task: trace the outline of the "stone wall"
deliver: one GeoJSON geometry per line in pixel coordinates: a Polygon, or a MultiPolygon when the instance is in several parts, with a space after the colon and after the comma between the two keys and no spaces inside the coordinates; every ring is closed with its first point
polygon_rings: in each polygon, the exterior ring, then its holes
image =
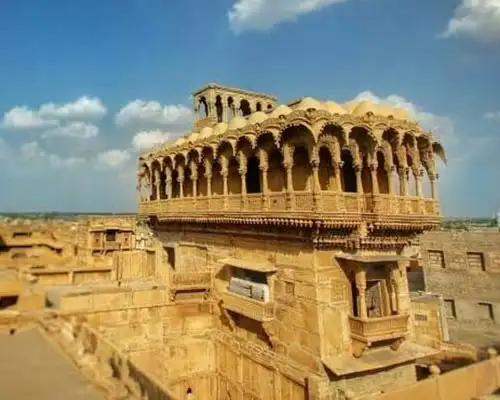
{"type": "Polygon", "coordinates": [[[480,346],[493,345],[500,341],[494,337],[500,335],[500,231],[496,229],[485,229],[474,231],[436,231],[425,233],[421,239],[421,248],[422,264],[424,268],[426,290],[443,296],[452,339],[471,341],[480,346]]]}

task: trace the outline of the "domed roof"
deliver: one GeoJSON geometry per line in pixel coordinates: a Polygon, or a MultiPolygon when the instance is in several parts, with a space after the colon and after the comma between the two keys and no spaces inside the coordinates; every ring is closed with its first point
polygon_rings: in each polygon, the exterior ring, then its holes
{"type": "Polygon", "coordinates": [[[236,116],[230,121],[228,126],[230,130],[232,130],[242,128],[247,124],[247,120],[243,117],[239,116],[236,116]]]}
{"type": "Polygon", "coordinates": [[[323,106],[324,109],[332,114],[338,114],[342,115],[347,113],[347,111],[340,105],[332,101],[328,101],[324,103],[323,106]]]}
{"type": "Polygon", "coordinates": [[[284,104],[277,106],[271,113],[271,117],[277,117],[281,115],[286,115],[290,114],[293,110],[289,107],[286,105],[282,105],[284,104]]]}
{"type": "Polygon", "coordinates": [[[182,137],[178,139],[177,139],[175,143],[176,146],[179,146],[185,143],[186,141],[186,139],[182,137]]]}
{"type": "Polygon", "coordinates": [[[411,120],[411,118],[407,110],[401,107],[395,107],[393,111],[394,111],[394,117],[398,119],[405,120],[411,120]]]}
{"type": "Polygon", "coordinates": [[[377,111],[376,115],[378,115],[384,117],[394,117],[394,108],[386,104],[377,104],[377,111]]]}
{"type": "Polygon", "coordinates": [[[261,111],[257,111],[257,112],[251,114],[248,119],[248,123],[252,124],[259,123],[267,119],[268,117],[265,113],[261,111]]]}
{"type": "Polygon", "coordinates": [[[358,106],[359,102],[360,101],[352,100],[343,105],[343,107],[348,113],[352,114],[355,108],[358,106]]]}
{"type": "Polygon", "coordinates": [[[372,113],[375,115],[379,114],[378,113],[378,109],[379,109],[378,105],[367,100],[362,100],[364,101],[359,102],[357,106],[353,109],[352,114],[356,116],[363,116],[367,114],[368,113],[372,113]]]}
{"type": "Polygon", "coordinates": [[[313,98],[309,97],[304,97],[294,108],[299,110],[316,109],[322,109],[322,107],[321,102],[313,98]]]}
{"type": "Polygon", "coordinates": [[[212,134],[212,128],[207,126],[203,128],[202,129],[199,136],[202,140],[203,139],[210,137],[212,134]]]}
{"type": "Polygon", "coordinates": [[[194,132],[190,134],[187,139],[188,142],[194,142],[198,139],[199,135],[199,133],[195,132],[194,132]]]}
{"type": "Polygon", "coordinates": [[[226,132],[228,128],[228,126],[226,123],[222,122],[219,122],[213,129],[213,134],[216,135],[220,135],[226,132]]]}

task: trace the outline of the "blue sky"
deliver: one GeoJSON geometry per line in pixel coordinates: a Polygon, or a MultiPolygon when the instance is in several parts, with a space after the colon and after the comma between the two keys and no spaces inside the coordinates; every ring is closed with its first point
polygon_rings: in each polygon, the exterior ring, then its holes
{"type": "Polygon", "coordinates": [[[278,95],[282,103],[303,95],[344,102],[360,96],[405,106],[429,129],[439,136],[448,150],[449,164],[441,169],[440,190],[444,214],[456,216],[491,216],[500,206],[500,185],[497,178],[500,168],[500,0],[220,0],[216,1],[118,0],[52,1],[19,0],[0,2],[0,186],[0,211],[134,211],[136,202],[135,174],[137,150],[188,131],[190,124],[190,92],[211,81],[278,95]]]}

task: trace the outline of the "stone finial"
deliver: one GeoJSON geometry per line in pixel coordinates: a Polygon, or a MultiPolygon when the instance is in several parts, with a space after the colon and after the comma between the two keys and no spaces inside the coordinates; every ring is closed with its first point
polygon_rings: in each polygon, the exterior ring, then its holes
{"type": "Polygon", "coordinates": [[[496,349],[491,347],[487,349],[487,354],[489,359],[493,359],[497,357],[498,355],[498,353],[496,349]]]}
{"type": "Polygon", "coordinates": [[[436,365],[432,365],[429,367],[429,371],[432,377],[437,377],[441,372],[440,368],[436,365]]]}

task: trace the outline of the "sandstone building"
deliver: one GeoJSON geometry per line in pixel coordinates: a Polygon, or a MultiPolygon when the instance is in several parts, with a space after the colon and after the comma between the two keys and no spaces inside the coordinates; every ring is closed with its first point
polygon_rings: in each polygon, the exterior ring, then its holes
{"type": "MultiPolygon", "coordinates": [[[[304,98],[280,106],[273,96],[210,84],[193,94],[193,132],[141,155],[138,164],[138,217],[94,217],[49,223],[5,224],[0,232],[0,342],[23,348],[44,347],[45,342],[54,343],[70,355],[82,373],[98,390],[91,391],[65,366],[63,378],[87,398],[142,399],[237,399],[241,400],[294,399],[467,399],[494,392],[500,385],[499,358],[490,350],[489,359],[442,375],[434,363],[451,354],[476,360],[474,347],[448,341],[448,327],[443,298],[430,294],[411,294],[413,267],[419,263],[418,238],[440,223],[435,157],[445,158],[441,144],[400,109],[364,102],[337,103],[304,98]],[[431,376],[421,381],[423,369],[431,376]]],[[[25,362],[25,378],[38,373],[13,351],[6,353],[13,363],[25,362]]],[[[0,370],[11,388],[17,376],[0,358],[0,370]]],[[[29,397],[51,398],[43,395],[38,375],[29,397]]],[[[62,364],[46,349],[47,365],[62,364]]]]}
{"type": "Polygon", "coordinates": [[[480,346],[500,345],[500,231],[496,228],[467,230],[438,230],[427,233],[421,238],[421,263],[423,269],[419,284],[427,291],[441,294],[444,298],[449,327],[452,338],[468,341],[480,346]]]}
{"type": "Polygon", "coordinates": [[[194,95],[196,112],[199,104],[206,109],[191,133],[140,157],[139,165],[140,215],[145,217],[163,246],[164,281],[170,283],[173,303],[213,301],[216,315],[212,346],[215,362],[209,365],[212,374],[209,388],[194,378],[190,387],[197,391],[211,389],[213,398],[273,398],[302,399],[317,390],[320,399],[350,391],[360,394],[379,392],[395,385],[406,385],[416,380],[413,361],[436,350],[415,343],[406,273],[409,256],[406,245],[421,233],[436,226],[439,221],[435,156],[444,156],[442,146],[402,110],[364,102],[352,102],[345,105],[303,98],[286,105],[277,105],[267,96],[209,84],[194,95]],[[423,179],[428,180],[432,196],[423,197],[423,179]],[[213,285],[201,284],[207,273],[213,277],[213,285]],[[370,373],[376,370],[380,377],[375,381],[370,373]],[[410,196],[410,181],[414,186],[414,196],[410,196]]]}

